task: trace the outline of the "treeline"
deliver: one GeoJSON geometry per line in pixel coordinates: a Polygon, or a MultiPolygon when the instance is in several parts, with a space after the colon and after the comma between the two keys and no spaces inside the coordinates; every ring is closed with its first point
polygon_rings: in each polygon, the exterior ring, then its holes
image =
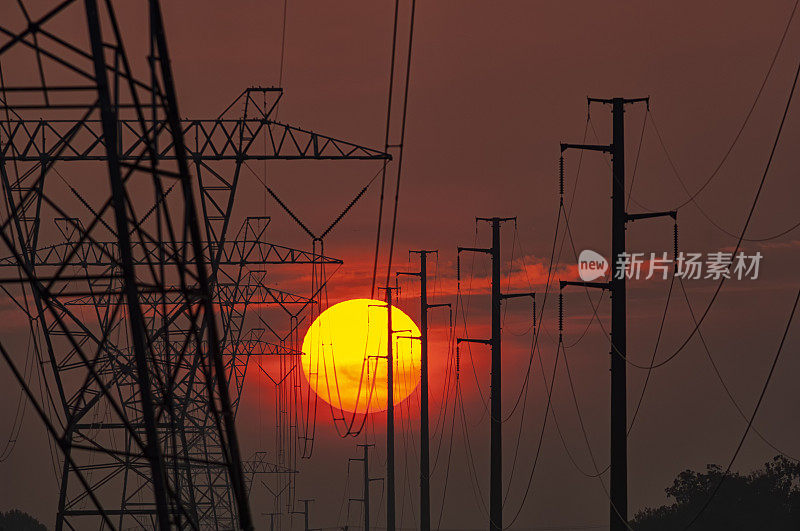
{"type": "Polygon", "coordinates": [[[0,531],[47,531],[47,527],[30,515],[17,509],[13,509],[4,513],[0,511],[0,531]]]}
{"type": "Polygon", "coordinates": [[[637,531],[669,531],[682,530],[692,521],[691,531],[744,531],[767,530],[771,531],[800,530],[800,464],[783,456],[777,456],[761,468],[749,474],[731,473],[726,475],[720,466],[709,464],[704,472],[687,470],[679,474],[665,493],[674,503],[656,508],[647,508],[637,513],[630,525],[637,531]]]}

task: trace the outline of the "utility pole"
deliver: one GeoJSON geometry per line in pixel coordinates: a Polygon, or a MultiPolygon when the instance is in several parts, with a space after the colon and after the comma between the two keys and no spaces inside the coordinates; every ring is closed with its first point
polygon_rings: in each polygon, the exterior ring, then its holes
{"type": "Polygon", "coordinates": [[[280,515],[280,513],[276,513],[274,512],[272,513],[262,513],[262,515],[267,516],[269,516],[269,525],[270,531],[275,531],[274,521],[276,516],[280,515]]]}
{"type": "Polygon", "coordinates": [[[467,342],[486,344],[491,346],[491,380],[490,409],[491,413],[490,426],[490,516],[489,531],[502,531],[502,512],[503,500],[502,477],[502,420],[501,397],[502,392],[501,379],[501,301],[508,298],[525,297],[536,297],[533,293],[501,294],[500,261],[500,227],[503,222],[512,221],[516,222],[516,218],[476,218],[476,221],[484,221],[492,224],[492,247],[485,248],[458,247],[459,256],[462,251],[477,252],[491,255],[492,265],[491,322],[492,335],[490,340],[478,339],[458,338],[456,343],[467,342]]]}
{"type": "Polygon", "coordinates": [[[362,498],[350,498],[350,501],[362,501],[364,510],[363,513],[363,527],[364,531],[369,531],[370,527],[370,481],[382,481],[384,478],[369,478],[369,448],[374,446],[374,444],[358,444],[357,447],[363,447],[363,458],[351,458],[350,461],[363,461],[363,491],[362,498]]]}
{"type": "Polygon", "coordinates": [[[303,502],[304,506],[304,511],[291,511],[292,514],[304,514],[304,531],[314,531],[309,526],[309,503],[315,500],[313,499],[302,499],[298,501],[303,502]]]}
{"type": "Polygon", "coordinates": [[[392,324],[392,291],[398,291],[398,287],[388,286],[380,289],[386,290],[386,306],[388,315],[387,322],[387,455],[386,474],[387,508],[386,512],[387,524],[387,531],[395,531],[396,520],[395,515],[395,476],[394,441],[394,407],[393,384],[393,338],[394,332],[392,324]]]}
{"type": "Polygon", "coordinates": [[[437,307],[451,307],[450,303],[428,304],[427,293],[427,258],[429,254],[438,253],[438,251],[420,250],[409,252],[420,255],[420,272],[398,272],[397,276],[402,275],[416,276],[420,278],[420,298],[421,352],[420,381],[421,390],[420,437],[420,527],[421,531],[430,531],[430,477],[429,454],[429,434],[428,347],[428,310],[437,307]]]}
{"type": "Polygon", "coordinates": [[[368,454],[369,444],[364,444],[363,449],[364,453],[363,460],[364,483],[363,487],[364,523],[364,530],[369,531],[370,515],[370,490],[369,485],[370,481],[369,474],[369,463],[368,454]]]}
{"type": "Polygon", "coordinates": [[[649,98],[620,98],[606,99],[588,98],[588,103],[599,103],[612,105],[612,145],[561,144],[562,157],[566,149],[577,149],[599,151],[612,154],[612,203],[611,244],[612,275],[609,282],[560,282],[562,288],[569,285],[593,288],[609,289],[611,293],[611,418],[610,426],[611,446],[610,473],[610,531],[624,531],[628,529],[627,462],[627,394],[626,371],[627,336],[626,327],[626,226],[628,221],[668,216],[676,219],[676,211],[630,214],[626,213],[624,112],[626,104],[645,103],[649,107],[649,98]]]}

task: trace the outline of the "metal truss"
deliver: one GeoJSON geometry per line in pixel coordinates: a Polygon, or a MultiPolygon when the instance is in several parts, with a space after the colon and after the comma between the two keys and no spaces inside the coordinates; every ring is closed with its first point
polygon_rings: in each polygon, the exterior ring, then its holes
{"type": "Polygon", "coordinates": [[[265,241],[267,218],[247,218],[237,234],[229,234],[234,199],[242,168],[251,160],[284,159],[389,160],[384,153],[274,121],[270,117],[282,93],[279,89],[249,88],[215,120],[180,120],[159,1],[144,0],[149,29],[141,42],[131,44],[111,0],[56,0],[32,3],[18,1],[19,12],[0,21],[0,179],[4,209],[0,223],[0,288],[22,317],[42,373],[39,393],[19,369],[20,338],[2,337],[0,352],[35,408],[61,453],[61,478],[56,528],[252,529],[246,475],[259,471],[241,460],[234,422],[250,355],[298,358],[300,354],[289,341],[327,280],[316,276],[308,297],[268,288],[261,268],[268,266],[309,266],[316,271],[342,261],[265,241]],[[247,328],[248,308],[276,306],[289,318],[289,333],[279,332],[268,323],[247,328]],[[70,183],[58,169],[67,162],[84,172],[79,184],[70,183]]]}
{"type": "Polygon", "coordinates": [[[24,21],[16,31],[3,27],[0,57],[4,65],[38,65],[36,84],[16,84],[12,79],[25,78],[26,70],[4,71],[2,90],[4,116],[1,171],[6,213],[0,227],[0,237],[18,270],[8,294],[22,302],[31,319],[31,336],[39,339],[40,362],[49,361],[48,404],[41,404],[17,369],[10,352],[2,344],[2,351],[64,455],[57,528],[85,528],[87,517],[109,527],[200,528],[206,501],[196,497],[204,494],[217,495],[216,484],[228,485],[229,527],[252,528],[212,298],[212,292],[181,126],[159,4],[154,0],[145,3],[148,19],[149,76],[135,77],[112,3],[64,1],[38,13],[22,2],[18,3],[24,21]],[[59,197],[49,195],[44,183],[72,136],[64,137],[55,151],[31,174],[15,162],[20,146],[12,140],[13,122],[28,108],[45,113],[73,113],[78,121],[95,120],[104,162],[91,184],[93,195],[81,216],[68,216],[59,197]],[[75,238],[60,262],[47,267],[37,263],[35,251],[40,238],[55,236],[41,221],[47,216],[86,220],[69,227],[75,238]],[[104,290],[116,301],[93,321],[74,314],[63,304],[75,289],[89,293],[104,290]],[[147,309],[141,294],[164,295],[169,285],[180,286],[181,303],[155,331],[148,323],[147,309]],[[116,242],[112,269],[101,271],[80,261],[79,250],[110,238],[116,242]],[[118,148],[124,112],[142,138],[129,157],[123,158],[118,148]],[[85,24],[80,39],[57,24],[69,15],[85,24]],[[138,264],[131,254],[135,246],[155,246],[155,252],[138,264]],[[195,489],[199,468],[214,476],[205,491],[195,489]],[[170,163],[158,160],[159,146],[169,146],[170,163]],[[212,455],[203,450],[209,437],[222,452],[212,455]],[[163,124],[159,129],[148,127],[146,113],[163,124]],[[176,242],[186,242],[180,254],[175,253],[176,242]],[[69,103],[55,103],[53,97],[66,97],[69,103]]]}
{"type": "Polygon", "coordinates": [[[260,451],[254,453],[250,458],[242,462],[244,474],[247,479],[248,490],[251,490],[253,481],[256,475],[287,475],[298,474],[297,470],[270,462],[266,452],[260,451]]]}
{"type": "MultiPolygon", "coordinates": [[[[181,120],[181,130],[186,143],[186,152],[189,159],[196,162],[288,159],[386,159],[382,152],[268,119],[269,114],[275,107],[274,102],[266,112],[255,101],[255,95],[263,93],[283,93],[281,88],[248,88],[234,103],[246,98],[250,110],[255,109],[255,115],[246,115],[241,118],[222,118],[199,120],[181,120]],[[264,144],[269,148],[266,153],[261,151],[264,144]]],[[[6,150],[2,153],[9,160],[33,162],[48,162],[62,146],[67,146],[57,155],[60,161],[77,161],[106,160],[101,120],[55,120],[17,120],[8,133],[10,143],[17,147],[14,151],[6,150]]],[[[137,120],[119,120],[119,159],[125,162],[138,162],[138,154],[149,137],[165,129],[167,125],[164,121],[148,122],[148,130],[141,131],[137,120]]],[[[157,155],[160,160],[174,160],[173,145],[167,144],[159,148],[157,155]]],[[[25,104],[7,108],[19,111],[26,109],[25,104]]],[[[0,105],[0,110],[6,109],[6,105],[0,105]]]]}
{"type": "MultiPolygon", "coordinates": [[[[333,258],[322,256],[312,252],[260,241],[244,240],[235,240],[218,246],[203,242],[200,248],[204,254],[218,256],[214,265],[252,266],[290,264],[316,264],[341,265],[343,261],[333,258]]],[[[118,241],[93,242],[83,241],[74,243],[63,242],[33,250],[32,258],[38,266],[58,268],[68,261],[80,260],[82,265],[114,267],[118,264],[118,241]]],[[[130,252],[132,262],[136,265],[144,265],[162,258],[175,259],[186,257],[187,264],[195,264],[195,256],[190,252],[193,244],[189,242],[172,242],[168,245],[162,242],[132,242],[130,252]]],[[[14,256],[0,257],[0,267],[17,265],[14,256]]]]}

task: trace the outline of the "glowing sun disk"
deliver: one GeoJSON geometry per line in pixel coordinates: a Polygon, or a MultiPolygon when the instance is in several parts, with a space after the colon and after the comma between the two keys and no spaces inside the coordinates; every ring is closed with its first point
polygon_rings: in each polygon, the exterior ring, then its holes
{"type": "MultiPolygon", "coordinates": [[[[387,365],[388,313],[385,302],[369,299],[352,299],[332,306],[320,314],[307,331],[302,346],[302,366],[306,379],[314,392],[321,398],[336,408],[345,411],[361,413],[383,411],[387,406],[387,365]]],[[[413,320],[399,309],[393,306],[392,313],[394,377],[393,387],[394,403],[399,403],[410,395],[417,386],[420,376],[420,346],[417,338],[421,334],[413,320]]]]}

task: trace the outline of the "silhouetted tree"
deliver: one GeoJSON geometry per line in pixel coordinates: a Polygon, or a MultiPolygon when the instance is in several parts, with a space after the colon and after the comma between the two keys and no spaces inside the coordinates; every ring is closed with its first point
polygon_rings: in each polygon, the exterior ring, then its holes
{"type": "Polygon", "coordinates": [[[4,513],[0,512],[0,531],[47,531],[47,527],[30,515],[17,509],[13,509],[4,513]]]}
{"type": "MultiPolygon", "coordinates": [[[[722,485],[691,527],[693,531],[743,531],[762,530],[779,531],[800,529],[800,465],[782,456],[774,458],[762,468],[747,475],[731,472],[724,480],[722,485]]],[[[632,522],[632,527],[638,531],[670,531],[683,529],[703,508],[724,475],[724,470],[716,465],[708,465],[705,472],[685,471],[679,474],[672,486],[666,489],[667,496],[675,500],[673,504],[654,508],[647,508],[637,513],[632,522]]]]}

